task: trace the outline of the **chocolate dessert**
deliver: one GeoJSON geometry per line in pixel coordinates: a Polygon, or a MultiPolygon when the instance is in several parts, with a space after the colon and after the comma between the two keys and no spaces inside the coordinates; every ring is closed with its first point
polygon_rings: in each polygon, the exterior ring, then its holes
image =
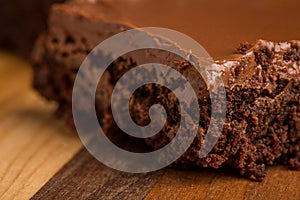
{"type": "MultiPolygon", "coordinates": [[[[110,108],[110,99],[113,88],[120,77],[129,70],[144,63],[156,61],[169,66],[187,76],[193,87],[199,89],[198,95],[201,114],[197,136],[188,151],[173,165],[188,168],[196,166],[218,168],[228,166],[239,170],[242,175],[260,181],[265,177],[265,166],[279,163],[288,164],[292,169],[300,170],[300,128],[298,124],[300,119],[299,77],[300,53],[300,24],[297,20],[300,16],[297,9],[300,5],[300,1],[291,1],[283,3],[279,1],[241,2],[236,0],[228,1],[201,1],[196,0],[178,1],[160,1],[146,0],[142,1],[114,0],[115,1],[72,2],[52,6],[47,32],[39,37],[33,53],[34,75],[34,87],[47,99],[58,103],[58,115],[72,126],[72,89],[75,78],[81,63],[94,47],[107,38],[115,34],[135,27],[154,26],[174,29],[195,38],[211,55],[215,61],[213,67],[220,72],[226,89],[227,107],[226,119],[221,136],[211,152],[204,158],[199,159],[199,152],[210,121],[211,103],[207,87],[201,78],[189,75],[193,66],[183,58],[153,49],[129,53],[115,60],[100,81],[101,85],[96,96],[96,108],[100,122],[108,134],[113,134],[119,131],[114,122],[110,108]]],[[[149,124],[148,110],[154,103],[161,103],[169,112],[165,126],[159,134],[144,141],[152,148],[158,149],[170,142],[178,130],[178,103],[172,92],[160,85],[151,84],[142,87],[135,92],[129,106],[132,118],[140,126],[149,124]]]]}
{"type": "Polygon", "coordinates": [[[65,0],[30,0],[26,1],[18,0],[5,0],[0,2],[0,24],[1,28],[0,35],[0,48],[16,52],[20,55],[27,57],[29,56],[34,45],[34,41],[41,32],[46,30],[46,23],[49,10],[50,6],[54,3],[62,2],[65,0]]]}

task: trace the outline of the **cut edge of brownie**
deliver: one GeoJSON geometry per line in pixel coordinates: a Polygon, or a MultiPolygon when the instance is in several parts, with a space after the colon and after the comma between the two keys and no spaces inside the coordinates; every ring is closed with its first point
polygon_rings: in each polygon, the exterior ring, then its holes
{"type": "MultiPolygon", "coordinates": [[[[260,40],[252,45],[245,43],[238,48],[238,54],[232,60],[216,61],[214,68],[219,69],[224,81],[228,103],[227,112],[227,120],[224,126],[223,133],[211,153],[203,159],[199,159],[198,154],[207,128],[199,126],[198,134],[190,148],[174,165],[189,167],[196,165],[216,168],[227,166],[239,169],[241,174],[254,180],[262,180],[265,176],[265,166],[280,163],[289,164],[293,169],[300,170],[299,154],[300,142],[300,129],[299,125],[300,115],[299,91],[300,42],[296,41],[277,43],[260,40]]],[[[79,32],[68,30],[67,23],[63,24],[60,20],[68,6],[64,6],[60,10],[57,5],[51,14],[49,30],[38,40],[34,53],[34,87],[47,99],[58,102],[60,115],[69,125],[73,125],[71,105],[72,87],[79,67],[82,61],[93,48],[104,39],[121,31],[129,29],[129,27],[121,24],[106,24],[102,21],[82,18],[82,14],[76,15],[76,11],[72,10],[71,16],[67,16],[75,28],[86,26],[96,27],[95,29],[91,28],[87,33],[93,36],[90,41],[79,32]],[[102,29],[114,31],[105,31],[106,34],[98,34],[102,29]]],[[[102,116],[102,124],[110,131],[115,130],[113,118],[110,112],[110,96],[105,94],[111,92],[115,81],[116,71],[110,71],[101,83],[106,85],[106,89],[99,92],[98,99],[103,105],[98,111],[102,116]]],[[[138,124],[143,124],[145,119],[141,114],[148,110],[149,102],[140,97],[138,102],[131,103],[136,119],[142,119],[138,124]],[[137,106],[141,110],[135,110],[137,106]]],[[[121,74],[138,64],[133,57],[125,57],[114,62],[115,69],[121,74]]],[[[151,147],[158,147],[170,141],[175,133],[166,132],[164,137],[152,138],[146,141],[151,147]]],[[[207,116],[202,126],[206,126],[209,121],[210,107],[204,105],[208,103],[209,96],[204,101],[203,97],[209,93],[203,92],[199,102],[200,108],[207,116]]],[[[183,72],[188,72],[192,66],[187,67],[185,62],[179,62],[173,67],[179,71],[184,64],[183,72]]],[[[168,98],[169,92],[161,93],[162,98],[168,98]]],[[[151,93],[151,86],[144,89],[151,93]]]]}

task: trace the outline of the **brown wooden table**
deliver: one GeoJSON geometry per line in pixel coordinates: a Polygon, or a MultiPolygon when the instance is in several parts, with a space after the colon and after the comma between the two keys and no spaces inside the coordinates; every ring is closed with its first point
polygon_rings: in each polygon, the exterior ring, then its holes
{"type": "Polygon", "coordinates": [[[67,130],[62,123],[53,116],[56,104],[47,102],[31,89],[31,70],[29,64],[13,56],[2,52],[0,56],[0,155],[1,162],[0,167],[0,199],[59,199],[186,199],[291,199],[300,200],[300,172],[288,170],[285,166],[268,167],[268,177],[261,183],[250,181],[239,176],[237,172],[226,169],[219,170],[205,169],[190,171],[171,169],[166,169],[146,174],[130,174],[116,171],[106,167],[90,156],[82,146],[75,132],[67,130]]]}

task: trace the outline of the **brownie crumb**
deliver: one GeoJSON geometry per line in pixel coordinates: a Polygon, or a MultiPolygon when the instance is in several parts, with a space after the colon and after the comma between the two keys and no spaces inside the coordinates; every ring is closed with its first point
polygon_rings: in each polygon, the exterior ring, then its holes
{"type": "Polygon", "coordinates": [[[247,42],[242,42],[244,43],[240,43],[238,47],[235,52],[235,53],[240,54],[246,54],[246,53],[253,45],[247,42]]]}

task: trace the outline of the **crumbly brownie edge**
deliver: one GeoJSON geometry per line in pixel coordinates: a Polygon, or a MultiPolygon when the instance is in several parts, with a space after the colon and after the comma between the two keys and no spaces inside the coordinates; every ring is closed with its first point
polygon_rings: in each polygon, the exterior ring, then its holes
{"type": "MultiPolygon", "coordinates": [[[[224,126],[224,133],[210,155],[203,159],[197,157],[201,142],[205,133],[205,127],[199,127],[199,133],[191,147],[175,164],[187,167],[195,165],[218,168],[224,166],[229,166],[239,169],[242,174],[255,180],[262,180],[265,175],[265,165],[272,165],[278,162],[287,163],[295,169],[299,169],[299,128],[297,124],[299,120],[298,86],[297,70],[299,66],[299,43],[295,41],[283,43],[276,43],[260,41],[251,48],[247,46],[239,53],[245,53],[230,61],[222,61],[215,64],[224,72],[223,77],[226,84],[227,96],[229,102],[227,114],[227,121],[224,126]],[[279,81],[271,87],[261,87],[267,83],[273,83],[268,74],[273,75],[275,64],[281,66],[279,81]],[[281,57],[276,64],[274,55],[278,55],[279,52],[281,57]],[[269,109],[261,113],[261,109],[269,109]],[[294,67],[297,72],[292,72],[294,67]],[[287,69],[287,65],[292,66],[287,69]]],[[[97,38],[91,43],[87,39],[83,40],[79,34],[72,35],[64,34],[57,37],[54,30],[65,29],[68,24],[62,24],[59,28],[54,22],[60,19],[59,14],[56,18],[52,18],[51,25],[45,37],[37,47],[43,49],[34,51],[40,53],[35,61],[35,86],[46,98],[58,102],[60,109],[60,114],[72,124],[71,104],[70,99],[73,81],[81,61],[96,44],[97,38]],[[89,42],[82,48],[78,48],[78,44],[72,41],[89,42]],[[57,40],[64,43],[56,44],[57,40]],[[65,80],[70,81],[66,85],[65,80]]],[[[121,63],[116,62],[116,71],[129,70],[131,66],[130,58],[124,58],[121,63]],[[122,69],[117,68],[122,65],[122,69]]],[[[140,98],[140,102],[135,103],[132,109],[137,117],[147,107],[144,100],[140,98]],[[140,105],[141,110],[135,110],[136,105],[140,105]]],[[[105,111],[99,110],[103,115],[103,123],[107,125],[108,129],[114,129],[111,115],[105,111]]],[[[167,142],[170,138],[158,138],[146,141],[153,147],[162,145],[161,139],[167,142]]],[[[209,120],[209,108],[205,108],[205,103],[200,100],[201,109],[207,116],[205,120],[209,120]]],[[[85,19],[73,17],[73,20],[85,21],[85,19]]],[[[116,75],[111,71],[109,80],[116,75]]],[[[108,88],[112,87],[111,81],[107,81],[108,88]]],[[[122,27],[118,25],[116,31],[120,31],[122,27]]],[[[83,22],[92,25],[90,20],[83,22]]],[[[172,135],[172,132],[166,132],[166,135],[172,135]]],[[[106,102],[102,109],[108,106],[106,102]]],[[[100,96],[99,102],[103,101],[100,96]]],[[[146,89],[151,90],[151,87],[146,89]]]]}

